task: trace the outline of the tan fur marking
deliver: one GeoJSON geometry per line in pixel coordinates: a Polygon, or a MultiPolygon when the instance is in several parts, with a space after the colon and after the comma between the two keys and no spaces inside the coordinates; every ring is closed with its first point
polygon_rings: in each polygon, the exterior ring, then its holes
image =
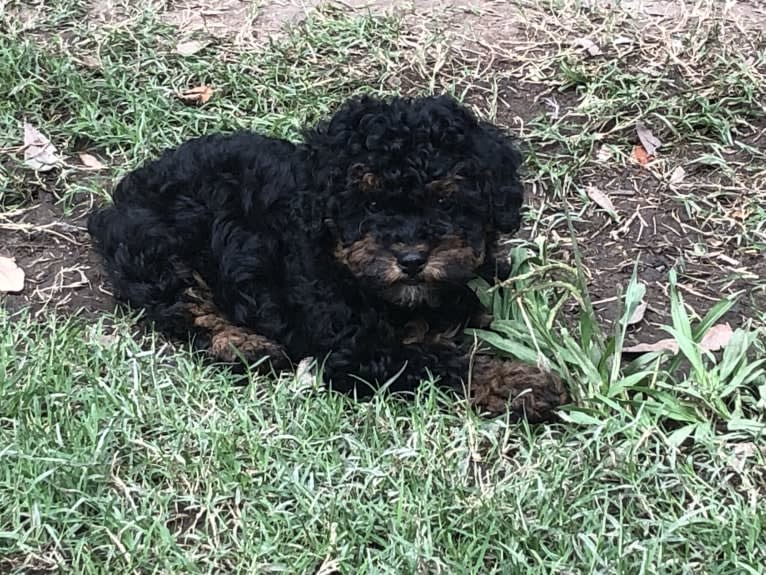
{"type": "Polygon", "coordinates": [[[396,242],[391,245],[391,250],[396,253],[415,252],[429,252],[430,248],[429,244],[425,243],[407,244],[400,242],[396,242]]]}
{"type": "Polygon", "coordinates": [[[432,330],[428,323],[422,318],[418,318],[408,322],[404,327],[405,335],[402,340],[403,344],[423,343],[440,345],[446,347],[457,348],[456,335],[463,329],[463,325],[459,324],[449,329],[438,331],[432,330]]]}
{"type": "Polygon", "coordinates": [[[367,193],[381,190],[380,189],[380,180],[376,174],[372,173],[366,165],[360,163],[352,165],[348,172],[348,181],[353,184],[358,186],[361,191],[367,193]]]}
{"type": "Polygon", "coordinates": [[[371,173],[365,173],[361,179],[361,189],[366,192],[369,192],[378,190],[380,186],[378,177],[371,173]]]}
{"type": "Polygon", "coordinates": [[[404,279],[404,275],[396,262],[392,259],[388,264],[384,270],[382,276],[384,283],[388,284],[392,284],[403,279],[404,279]]]}
{"type": "Polygon", "coordinates": [[[379,278],[383,283],[390,284],[400,280],[404,277],[393,255],[384,250],[369,234],[347,246],[338,243],[335,250],[335,256],[337,261],[348,268],[356,276],[374,276],[379,278]]]}
{"type": "Polygon", "coordinates": [[[458,188],[456,177],[449,177],[434,181],[426,186],[430,193],[439,198],[445,198],[450,196],[457,192],[458,188]]]}
{"type": "Polygon", "coordinates": [[[457,236],[447,236],[432,250],[431,255],[422,275],[429,281],[442,281],[447,275],[447,268],[455,266],[472,270],[476,269],[483,263],[485,256],[484,246],[478,254],[466,243],[464,239],[457,236]]]}
{"type": "Polygon", "coordinates": [[[383,292],[384,298],[388,301],[404,307],[414,307],[418,305],[425,304],[434,307],[439,305],[439,292],[424,282],[414,285],[410,285],[403,283],[396,283],[386,288],[383,292]]]}
{"type": "Polygon", "coordinates": [[[254,361],[268,355],[274,364],[278,364],[286,360],[286,353],[279,344],[244,327],[234,325],[222,316],[211,300],[212,296],[208,294],[201,295],[191,288],[187,292],[188,296],[197,301],[186,304],[186,309],[190,313],[194,325],[207,331],[210,335],[210,352],[212,356],[221,361],[232,363],[240,360],[239,353],[247,361],[254,361]]]}
{"type": "Polygon", "coordinates": [[[346,246],[339,242],[336,247],[335,256],[338,261],[353,270],[370,264],[378,256],[379,245],[369,234],[360,239],[346,246]]]}
{"type": "Polygon", "coordinates": [[[404,344],[420,343],[424,342],[430,328],[427,322],[423,318],[419,318],[410,321],[405,324],[404,329],[406,334],[402,340],[404,344]]]}
{"type": "Polygon", "coordinates": [[[224,361],[233,362],[239,359],[237,351],[246,358],[255,358],[266,356],[273,357],[280,357],[284,351],[279,346],[267,338],[254,333],[244,328],[230,324],[213,335],[211,339],[211,350],[214,356],[224,361]]]}
{"type": "Polygon", "coordinates": [[[475,356],[469,390],[472,402],[483,411],[498,415],[509,409],[518,415],[522,415],[531,422],[549,421],[555,419],[554,410],[570,401],[569,394],[560,378],[535,366],[515,361],[486,356],[475,356]]]}

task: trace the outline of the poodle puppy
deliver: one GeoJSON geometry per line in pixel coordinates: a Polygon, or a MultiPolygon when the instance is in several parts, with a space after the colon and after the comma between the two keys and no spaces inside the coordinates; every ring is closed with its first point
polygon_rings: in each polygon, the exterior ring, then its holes
{"type": "Polygon", "coordinates": [[[246,132],[210,135],[191,140],[128,174],[114,189],[112,204],[92,212],[87,225],[118,300],[140,310],[161,330],[174,337],[189,337],[219,360],[255,362],[267,356],[273,368],[281,369],[308,355],[323,361],[323,376],[332,389],[364,396],[384,384],[391,392],[413,391],[429,374],[444,387],[466,393],[478,409],[495,415],[510,410],[512,419],[551,420],[569,395],[559,379],[535,366],[475,353],[463,331],[480,320],[482,308],[467,283],[474,277],[496,278],[496,235],[518,230],[523,191],[516,173],[522,159],[509,137],[448,96],[382,99],[364,96],[348,100],[330,119],[307,131],[299,144],[246,132]]]}

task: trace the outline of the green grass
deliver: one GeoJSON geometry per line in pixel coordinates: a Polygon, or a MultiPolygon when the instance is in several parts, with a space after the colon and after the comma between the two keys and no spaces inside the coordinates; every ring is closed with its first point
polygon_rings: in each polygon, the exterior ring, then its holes
{"type": "MultiPolygon", "coordinates": [[[[43,28],[40,38],[11,26],[0,38],[0,84],[10,87],[10,97],[0,102],[0,148],[18,146],[22,119],[43,127],[46,135],[65,151],[97,153],[118,175],[165,148],[191,137],[213,131],[251,129],[296,140],[302,127],[316,122],[351,93],[378,91],[389,82],[388,68],[396,57],[397,21],[391,18],[341,18],[330,8],[268,50],[234,51],[231,46],[214,44],[187,58],[174,52],[179,37],[153,13],[134,6],[135,19],[130,26],[107,27],[97,32],[75,17],[57,24],[56,33],[72,37],[66,45],[43,28]],[[201,107],[190,106],[175,96],[181,91],[204,83],[216,90],[209,104],[201,107]],[[84,65],[85,58],[96,59],[96,67],[84,65]]],[[[63,197],[72,191],[100,192],[104,182],[96,179],[83,185],[81,172],[70,169],[59,175],[58,187],[63,197]]],[[[16,170],[0,166],[0,182],[19,185],[16,170]]]]}
{"type": "Polygon", "coordinates": [[[427,387],[412,404],[379,398],[363,405],[287,377],[276,380],[253,378],[245,388],[232,386],[224,371],[202,366],[184,351],[161,350],[156,339],[135,340],[124,326],[114,331],[58,318],[41,323],[0,315],[2,381],[0,507],[3,571],[29,563],[29,568],[66,564],[69,572],[202,572],[315,573],[321,564],[335,563],[341,572],[370,573],[647,572],[695,572],[700,564],[706,573],[758,572],[764,560],[763,509],[754,498],[764,481],[763,454],[736,455],[747,433],[722,431],[704,435],[680,450],[651,410],[635,414],[600,403],[601,421],[536,429],[479,419],[427,387]]]}
{"type": "Polygon", "coordinates": [[[523,118],[528,184],[538,194],[529,219],[531,239],[513,243],[514,279],[503,289],[476,285],[495,322],[476,336],[500,353],[543,364],[567,378],[578,404],[563,411],[561,424],[536,427],[480,418],[463,402],[445,397],[428,382],[412,401],[379,397],[363,404],[325,391],[317,382],[289,374],[250,377],[240,386],[228,372],[150,334],[136,333],[133,318],[106,314],[102,323],[62,312],[12,314],[0,306],[0,573],[137,573],[540,573],[762,573],[766,562],[766,381],[763,310],[754,309],[722,352],[705,352],[698,346],[705,331],[741,303],[727,297],[703,310],[691,309],[681,266],[667,271],[669,317],[663,333],[679,343],[679,355],[646,354],[623,362],[629,318],[646,293],[637,271],[619,295],[621,311],[612,325],[600,321],[588,294],[583,242],[571,242],[572,228],[595,219],[583,182],[628,175],[633,121],[647,119],[668,144],[667,164],[653,168],[660,181],[682,156],[700,170],[688,170],[686,186],[662,187],[666,199],[711,226],[706,249],[733,241],[744,250],[763,250],[762,151],[748,138],[764,93],[762,49],[738,49],[733,30],[712,19],[690,20],[679,34],[678,70],[658,58],[667,48],[620,11],[585,10],[581,1],[520,2],[530,40],[487,69],[488,54],[463,51],[445,34],[413,31],[406,19],[358,16],[340,8],[321,11],[289,34],[265,46],[243,48],[223,39],[188,57],[173,53],[179,36],[145,0],[123,9],[131,24],[93,25],[84,0],[47,2],[33,31],[22,29],[17,1],[0,8],[0,85],[11,87],[0,104],[0,242],[22,210],[36,206],[49,191],[58,210],[76,214],[104,196],[110,182],[165,147],[204,132],[248,127],[290,139],[356,91],[425,93],[447,89],[472,102],[481,115],[512,124],[503,102],[516,86],[531,90],[529,99],[559,98],[562,112],[554,118],[548,106],[523,118]],[[22,169],[19,147],[24,119],[38,126],[68,158],[63,171],[40,177],[22,169]],[[610,58],[588,59],[571,51],[571,39],[587,35],[617,51],[610,58]],[[215,87],[213,98],[202,107],[183,104],[174,93],[204,83],[215,87]],[[100,172],[82,171],[76,156],[81,150],[97,155],[108,167],[100,172]],[[603,144],[612,151],[613,163],[604,168],[594,156],[603,144]],[[749,210],[736,227],[728,227],[734,209],[749,210]],[[699,90],[690,90],[697,76],[706,78],[699,90]]]}

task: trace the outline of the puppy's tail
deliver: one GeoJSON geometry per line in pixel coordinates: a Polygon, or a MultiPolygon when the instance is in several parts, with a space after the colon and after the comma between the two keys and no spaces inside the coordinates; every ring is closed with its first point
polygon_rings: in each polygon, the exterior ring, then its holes
{"type": "Polygon", "coordinates": [[[115,296],[119,300],[137,309],[145,310],[148,319],[161,323],[167,327],[184,319],[182,300],[184,290],[193,284],[192,272],[186,270],[183,254],[189,247],[180,245],[179,239],[154,212],[134,205],[110,205],[93,211],[90,215],[87,226],[97,252],[101,256],[115,296]]]}

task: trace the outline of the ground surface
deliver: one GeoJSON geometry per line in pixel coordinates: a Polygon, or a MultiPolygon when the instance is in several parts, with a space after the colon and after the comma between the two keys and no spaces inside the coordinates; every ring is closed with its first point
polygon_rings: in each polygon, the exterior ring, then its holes
{"type": "MultiPolygon", "coordinates": [[[[684,34],[716,34],[723,25],[735,32],[749,28],[755,37],[764,12],[744,2],[719,11],[661,2],[628,4],[612,22],[591,18],[583,7],[571,23],[530,8],[534,3],[432,1],[394,4],[419,60],[388,74],[386,86],[415,94],[426,88],[455,87],[483,113],[518,132],[535,154],[530,173],[531,204],[541,209],[526,235],[563,238],[555,247],[566,250],[569,239],[560,204],[570,203],[596,309],[602,319],[612,321],[619,312],[615,289],[629,283],[635,261],[639,259],[639,279],[648,285],[646,319],[630,330],[629,339],[648,341],[659,338],[659,327],[668,321],[667,271],[677,265],[682,273],[680,284],[692,309],[701,315],[725,295],[743,296],[727,317],[738,325],[766,306],[763,192],[766,176],[763,160],[766,122],[755,97],[737,94],[738,83],[760,80],[759,38],[741,34],[751,51],[739,73],[728,71],[729,57],[745,54],[737,41],[719,48],[685,46],[684,34]],[[638,140],[633,126],[644,117],[666,143],[650,166],[640,166],[628,157],[638,140]],[[615,218],[587,198],[591,188],[607,193],[616,209],[615,218]],[[583,40],[599,42],[597,58],[578,46],[583,40]],[[629,27],[623,36],[611,37],[621,17],[629,27]],[[711,65],[705,56],[713,48],[722,60],[711,65]],[[723,72],[708,85],[706,73],[723,72]],[[670,183],[673,172],[684,170],[677,182],[670,183]],[[685,117],[692,105],[694,118],[685,117]]],[[[76,151],[89,149],[88,143],[74,141],[66,152],[74,156],[70,171],[35,183],[23,174],[27,194],[18,209],[2,215],[2,229],[7,232],[3,255],[13,255],[29,275],[31,289],[7,299],[9,309],[61,307],[90,313],[113,307],[82,233],[83,215],[93,203],[89,193],[72,193],[63,206],[56,201],[74,188],[107,190],[114,177],[78,169],[76,151]]],[[[280,39],[322,2],[249,2],[237,1],[152,3],[160,20],[178,27],[180,37],[224,42],[231,50],[259,48],[269,39],[280,39]]],[[[128,29],[137,13],[117,1],[100,1],[84,4],[88,25],[128,29]]],[[[43,14],[11,6],[6,10],[33,34],[43,14]]],[[[380,14],[389,3],[356,1],[343,3],[342,12],[380,14]]],[[[38,31],[43,39],[53,34],[54,29],[38,31]]],[[[8,139],[9,152],[20,141],[8,139]]],[[[110,165],[113,175],[126,167],[110,165]]]]}
{"type": "Polygon", "coordinates": [[[597,572],[758,573],[765,561],[763,417],[766,406],[762,329],[766,307],[766,39],[766,8],[759,2],[547,1],[302,2],[54,0],[50,2],[0,2],[0,84],[12,88],[0,104],[0,256],[13,257],[26,274],[25,288],[0,298],[1,457],[8,461],[0,477],[0,571],[35,572],[67,567],[78,572],[183,572],[389,573],[597,572]],[[483,337],[504,352],[534,361],[542,356],[569,379],[580,402],[566,425],[534,430],[478,420],[460,404],[443,404],[431,389],[413,407],[382,399],[361,406],[314,391],[305,378],[253,379],[247,388],[230,388],[225,373],[202,366],[184,350],[137,332],[133,320],[110,314],[114,306],[83,228],[83,216],[120,175],[163,148],[204,132],[247,127],[290,138],[359,90],[411,94],[450,91],[519,136],[527,156],[528,219],[519,237],[508,241],[519,271],[513,296],[495,297],[496,329],[483,337]],[[45,173],[23,166],[25,120],[50,138],[63,165],[45,173]],[[619,353],[623,346],[668,338],[668,325],[682,348],[683,361],[619,353]],[[707,323],[740,328],[721,355],[705,353],[699,321],[710,311],[707,323]],[[648,161],[637,128],[640,123],[662,144],[648,161]],[[200,85],[212,89],[204,103],[178,97],[200,85]]]}

